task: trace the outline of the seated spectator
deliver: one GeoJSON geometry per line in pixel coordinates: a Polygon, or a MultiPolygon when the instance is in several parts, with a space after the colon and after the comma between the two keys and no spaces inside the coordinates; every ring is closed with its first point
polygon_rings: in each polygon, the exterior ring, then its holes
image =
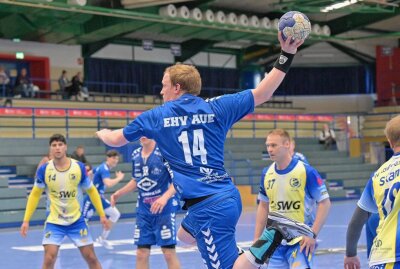
{"type": "Polygon", "coordinates": [[[89,96],[88,90],[85,86],[84,88],[82,80],[81,72],[78,72],[72,79],[72,85],[66,88],[70,98],[73,96],[77,96],[77,99],[81,101],[83,100],[87,100],[89,96]]]}
{"type": "Polygon", "coordinates": [[[71,154],[71,158],[72,158],[81,162],[85,164],[89,163],[88,162],[84,154],[85,150],[83,145],[80,145],[76,147],[75,151],[71,154]]]}
{"type": "Polygon", "coordinates": [[[59,79],[58,78],[59,90],[61,92],[63,100],[68,98],[67,87],[70,87],[71,85],[71,83],[67,77],[67,71],[65,70],[63,70],[61,75],[59,79]]]}
{"type": "Polygon", "coordinates": [[[6,72],[4,67],[2,66],[0,66],[0,92],[1,96],[7,96],[5,97],[12,96],[9,86],[10,79],[9,78],[6,72]]]}
{"type": "Polygon", "coordinates": [[[27,70],[26,68],[22,68],[19,75],[17,77],[15,82],[14,91],[14,97],[35,97],[35,93],[40,89],[38,87],[32,84],[30,79],[27,74],[27,70]]]}
{"type": "Polygon", "coordinates": [[[5,107],[12,107],[13,105],[12,98],[6,98],[3,105],[5,107]]]}
{"type": "Polygon", "coordinates": [[[320,133],[319,142],[320,144],[324,144],[325,149],[330,149],[332,145],[336,144],[336,139],[334,130],[330,128],[328,124],[324,124],[323,131],[322,129],[320,133]]]}

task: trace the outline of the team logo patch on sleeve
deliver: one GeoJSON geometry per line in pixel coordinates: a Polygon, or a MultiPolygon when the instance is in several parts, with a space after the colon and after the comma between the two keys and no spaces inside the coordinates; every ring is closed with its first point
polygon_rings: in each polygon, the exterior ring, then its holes
{"type": "Polygon", "coordinates": [[[319,186],[323,185],[323,181],[319,176],[317,179],[317,182],[319,186]]]}

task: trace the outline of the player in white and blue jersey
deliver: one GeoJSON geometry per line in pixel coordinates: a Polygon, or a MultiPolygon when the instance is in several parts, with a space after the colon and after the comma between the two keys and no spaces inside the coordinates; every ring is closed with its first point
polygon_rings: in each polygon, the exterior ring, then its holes
{"type": "Polygon", "coordinates": [[[397,198],[400,188],[400,116],[396,116],[389,121],[386,125],[385,134],[390,145],[395,154],[375,172],[368,181],[355,210],[347,230],[346,251],[346,255],[344,261],[344,268],[351,268],[360,269],[360,262],[357,256],[357,245],[361,232],[363,226],[367,221],[371,213],[379,215],[379,222],[376,231],[376,236],[373,242],[369,258],[369,263],[370,269],[396,269],[400,268],[400,234],[399,230],[400,224],[399,220],[400,204],[400,196],[397,198]]]}
{"type": "Polygon", "coordinates": [[[278,36],[282,48],[282,52],[274,67],[255,89],[218,97],[206,101],[198,97],[201,90],[201,78],[195,67],[183,64],[178,64],[171,66],[166,69],[163,77],[161,94],[164,101],[163,105],[147,111],[142,114],[124,128],[113,131],[105,129],[97,132],[97,136],[108,145],[115,146],[121,146],[145,136],[156,141],[163,156],[168,162],[173,173],[173,184],[178,196],[184,201],[188,212],[178,232],[178,238],[182,241],[188,243],[196,242],[207,268],[257,268],[267,260],[282,238],[281,234],[275,230],[265,230],[261,241],[253,247],[261,250],[238,257],[235,236],[235,228],[242,209],[241,199],[238,191],[224,167],[224,144],[228,130],[238,121],[248,114],[254,111],[254,107],[268,101],[283,79],[298,48],[303,42],[299,40],[292,41],[283,41],[280,32],[278,36]]]}
{"type": "MultiPolygon", "coordinates": [[[[115,172],[116,177],[112,180],[110,170],[115,167],[116,167],[119,161],[119,155],[118,151],[114,150],[110,150],[106,152],[106,161],[101,164],[101,165],[94,169],[93,174],[93,184],[97,189],[101,197],[102,204],[106,215],[107,215],[112,227],[120,218],[120,213],[116,207],[112,207],[110,203],[105,196],[105,191],[107,187],[109,188],[115,185],[119,182],[124,178],[124,174],[120,171],[115,172]]],[[[94,211],[94,207],[89,198],[90,197],[85,196],[83,200],[83,215],[85,219],[89,220],[92,216],[94,211]]],[[[113,247],[107,240],[111,229],[103,229],[102,234],[95,240],[100,244],[107,249],[113,249],[113,247]]]]}
{"type": "Polygon", "coordinates": [[[120,197],[137,189],[139,193],[137,202],[136,211],[137,215],[134,233],[134,243],[137,247],[136,269],[148,269],[150,252],[152,245],[157,245],[161,247],[163,253],[169,269],[180,269],[180,264],[175,251],[176,241],[176,212],[178,201],[173,197],[174,189],[169,187],[172,183],[170,172],[167,164],[164,164],[164,160],[154,140],[143,137],[140,140],[141,146],[132,153],[132,180],[123,187],[115,192],[111,197],[111,203],[113,206],[120,197]]]}
{"type": "Polygon", "coordinates": [[[21,235],[25,237],[29,228],[29,222],[38,204],[44,189],[46,189],[47,199],[47,216],[44,230],[42,243],[44,247],[44,255],[43,268],[53,268],[56,260],[60,245],[65,237],[69,237],[79,249],[90,269],[99,269],[101,266],[94,252],[93,243],[88,226],[81,213],[81,205],[78,196],[79,190],[82,189],[86,191],[94,205],[100,217],[101,222],[105,228],[109,227],[101,202],[98,192],[88,177],[85,170],[84,164],[77,161],[66,156],[67,148],[66,138],[60,134],[51,135],[49,142],[52,159],[40,166],[36,174],[34,186],[29,196],[23,222],[21,226],[21,235]]]}

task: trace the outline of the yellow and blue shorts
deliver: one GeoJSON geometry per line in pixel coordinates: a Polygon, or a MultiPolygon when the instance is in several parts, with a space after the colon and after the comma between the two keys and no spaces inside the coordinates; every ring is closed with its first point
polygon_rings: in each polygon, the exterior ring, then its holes
{"type": "Polygon", "coordinates": [[[394,262],[396,263],[391,263],[375,265],[369,267],[369,269],[400,269],[400,262],[394,262]]]}
{"type": "Polygon", "coordinates": [[[70,225],[65,226],[63,225],[59,225],[51,223],[46,223],[44,229],[44,233],[42,243],[44,245],[56,245],[60,246],[62,244],[64,237],[68,237],[77,247],[80,247],[93,244],[93,240],[89,232],[89,228],[86,222],[82,216],[80,219],[70,225]]]}
{"type": "MultiPolygon", "coordinates": [[[[300,252],[300,243],[297,243],[293,245],[280,245],[269,260],[268,269],[305,269],[312,268],[313,262],[314,253],[310,253],[307,257],[304,252],[300,252]]],[[[264,268],[266,267],[261,267],[264,268]]]]}

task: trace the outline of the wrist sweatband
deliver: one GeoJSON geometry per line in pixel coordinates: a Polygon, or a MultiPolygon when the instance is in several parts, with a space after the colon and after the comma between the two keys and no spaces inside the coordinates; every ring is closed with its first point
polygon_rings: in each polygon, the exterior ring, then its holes
{"type": "Polygon", "coordinates": [[[289,72],[290,66],[295,55],[295,54],[288,53],[284,51],[281,51],[281,53],[279,57],[274,64],[274,66],[273,67],[278,69],[285,73],[289,72]]]}

